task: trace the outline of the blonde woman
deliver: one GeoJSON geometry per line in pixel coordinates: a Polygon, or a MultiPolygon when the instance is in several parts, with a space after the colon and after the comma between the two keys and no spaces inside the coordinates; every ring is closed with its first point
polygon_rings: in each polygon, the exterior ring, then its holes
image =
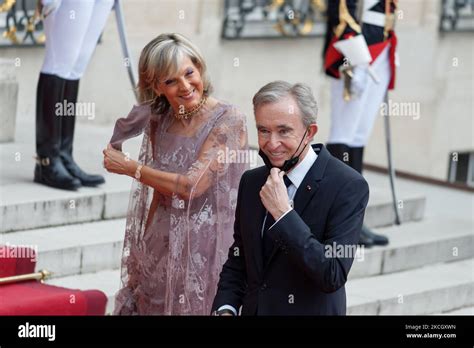
{"type": "Polygon", "coordinates": [[[136,179],[132,189],[126,227],[122,265],[122,287],[116,297],[115,315],[209,315],[220,272],[232,240],[234,214],[239,181],[248,164],[225,160],[233,157],[223,155],[247,150],[247,133],[244,115],[235,107],[211,96],[211,84],[206,73],[206,64],[200,52],[188,39],[178,34],[162,34],[146,45],[140,56],[138,89],[140,105],[134,107],[127,117],[117,121],[111,141],[104,153],[104,166],[109,172],[130,176],[136,179]],[[144,137],[138,160],[128,159],[121,151],[121,142],[142,133],[144,137]]]}

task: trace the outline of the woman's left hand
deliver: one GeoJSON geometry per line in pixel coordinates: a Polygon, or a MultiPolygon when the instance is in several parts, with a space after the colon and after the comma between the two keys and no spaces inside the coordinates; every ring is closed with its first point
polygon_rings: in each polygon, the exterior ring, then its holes
{"type": "Polygon", "coordinates": [[[104,158],[103,164],[105,169],[109,172],[118,174],[125,175],[133,176],[137,166],[137,162],[130,159],[122,152],[115,149],[109,144],[108,144],[106,149],[103,150],[104,158]]]}

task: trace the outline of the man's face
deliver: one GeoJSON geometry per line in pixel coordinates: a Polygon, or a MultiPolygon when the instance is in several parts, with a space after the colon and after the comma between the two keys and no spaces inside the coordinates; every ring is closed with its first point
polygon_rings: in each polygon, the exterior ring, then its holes
{"type": "MultiPolygon", "coordinates": [[[[292,97],[288,97],[274,103],[265,104],[257,108],[255,115],[258,134],[258,141],[260,149],[266,154],[274,167],[281,167],[285,161],[291,158],[296,151],[305,133],[306,128],[303,123],[299,108],[292,97]]],[[[306,135],[299,149],[297,155],[302,150],[305,144],[309,142],[316,132],[311,129],[306,135]]],[[[318,129],[315,124],[310,127],[318,129]]]]}

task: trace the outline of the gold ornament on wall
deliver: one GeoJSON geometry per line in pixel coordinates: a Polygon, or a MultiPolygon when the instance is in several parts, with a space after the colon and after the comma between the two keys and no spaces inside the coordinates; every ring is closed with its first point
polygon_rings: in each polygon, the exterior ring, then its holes
{"type": "Polygon", "coordinates": [[[42,30],[41,4],[41,0],[37,0],[35,3],[27,2],[24,0],[0,0],[0,14],[6,15],[5,26],[3,30],[2,36],[4,40],[1,42],[0,46],[21,45],[37,45],[44,44],[46,38],[42,30]]]}

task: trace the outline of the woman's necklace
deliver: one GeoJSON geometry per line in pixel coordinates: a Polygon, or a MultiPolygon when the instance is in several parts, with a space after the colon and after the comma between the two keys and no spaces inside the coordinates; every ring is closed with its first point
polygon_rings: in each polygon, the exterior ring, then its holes
{"type": "Polygon", "coordinates": [[[184,119],[187,120],[198,112],[206,102],[207,100],[208,99],[204,96],[199,103],[199,104],[194,107],[194,108],[187,112],[181,113],[175,113],[174,116],[176,119],[180,120],[184,119]]]}

